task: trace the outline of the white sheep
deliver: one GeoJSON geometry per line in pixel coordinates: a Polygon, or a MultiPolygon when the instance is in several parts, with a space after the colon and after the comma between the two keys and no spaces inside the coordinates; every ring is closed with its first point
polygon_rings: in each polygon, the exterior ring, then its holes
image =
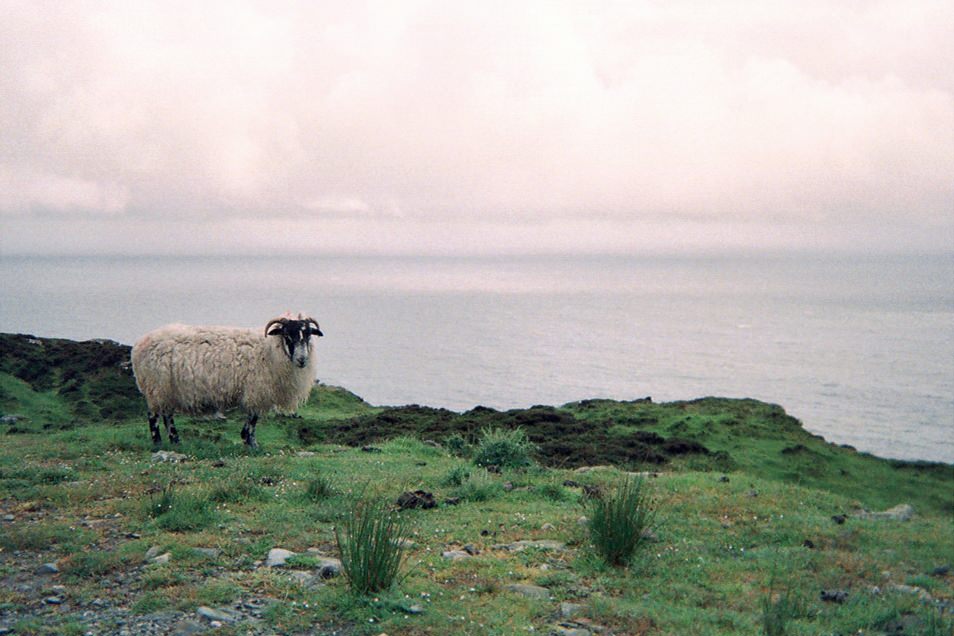
{"type": "Polygon", "coordinates": [[[153,443],[158,445],[161,441],[157,420],[161,414],[169,442],[178,443],[179,439],[173,418],[175,412],[191,414],[212,413],[238,407],[244,410],[248,417],[241,435],[247,445],[256,448],[255,427],[259,416],[273,409],[289,412],[294,411],[307,398],[315,380],[316,357],[312,353],[311,336],[323,336],[316,320],[299,314],[297,320],[287,314],[266,323],[264,334],[251,330],[232,327],[214,327],[173,324],[149,332],[136,342],[131,351],[131,362],[137,385],[147,402],[149,425],[153,443]]]}

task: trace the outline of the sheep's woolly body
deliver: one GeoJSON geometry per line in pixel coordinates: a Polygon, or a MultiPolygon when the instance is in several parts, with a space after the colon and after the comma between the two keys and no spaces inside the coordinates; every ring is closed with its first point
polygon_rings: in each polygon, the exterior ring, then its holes
{"type": "Polygon", "coordinates": [[[194,414],[218,411],[239,407],[251,413],[262,414],[272,409],[289,412],[294,411],[308,396],[316,375],[316,356],[310,355],[304,369],[291,364],[283,349],[281,337],[267,337],[258,332],[232,327],[199,327],[184,325],[168,325],[148,333],[133,346],[131,360],[136,381],[147,402],[150,413],[180,412],[194,414]]]}

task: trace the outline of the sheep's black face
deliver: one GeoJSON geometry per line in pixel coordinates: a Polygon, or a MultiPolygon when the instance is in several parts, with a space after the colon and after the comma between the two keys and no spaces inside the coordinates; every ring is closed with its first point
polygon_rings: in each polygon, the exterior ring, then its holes
{"type": "Polygon", "coordinates": [[[299,368],[307,367],[309,356],[311,352],[311,336],[319,337],[323,335],[317,323],[311,319],[298,320],[282,319],[266,332],[268,336],[278,336],[282,338],[283,349],[291,362],[299,368]]]}

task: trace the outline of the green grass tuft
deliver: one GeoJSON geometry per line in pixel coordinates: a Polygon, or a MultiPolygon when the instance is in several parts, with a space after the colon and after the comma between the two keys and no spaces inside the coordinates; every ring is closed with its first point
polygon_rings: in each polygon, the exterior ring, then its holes
{"type": "Polygon", "coordinates": [[[507,430],[498,428],[487,428],[482,430],[474,454],[473,461],[476,465],[484,467],[494,466],[504,469],[524,469],[533,465],[532,454],[534,447],[527,437],[525,431],[521,428],[507,430]]]}
{"type": "Polygon", "coordinates": [[[372,501],[364,500],[356,503],[343,521],[343,528],[335,527],[335,536],[342,563],[342,569],[352,591],[355,595],[365,595],[390,589],[397,579],[404,554],[403,540],[407,538],[407,529],[403,521],[390,508],[389,504],[383,501],[372,501]]]}
{"type": "Polygon", "coordinates": [[[592,499],[589,505],[589,538],[599,554],[609,565],[620,566],[631,563],[637,552],[647,541],[644,533],[652,528],[656,513],[646,489],[644,481],[640,478],[626,477],[619,481],[614,492],[609,493],[600,498],[592,499]]]}

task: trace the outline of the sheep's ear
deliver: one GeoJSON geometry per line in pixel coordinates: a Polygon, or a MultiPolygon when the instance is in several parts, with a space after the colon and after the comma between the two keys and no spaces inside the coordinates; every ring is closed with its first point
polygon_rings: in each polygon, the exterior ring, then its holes
{"type": "Polygon", "coordinates": [[[268,336],[277,335],[282,335],[283,333],[283,327],[282,325],[278,325],[273,328],[269,331],[267,333],[268,336]]]}
{"type": "Polygon", "coordinates": [[[317,336],[322,338],[323,334],[317,326],[313,326],[315,327],[310,327],[308,330],[309,335],[312,335],[317,336]]]}

